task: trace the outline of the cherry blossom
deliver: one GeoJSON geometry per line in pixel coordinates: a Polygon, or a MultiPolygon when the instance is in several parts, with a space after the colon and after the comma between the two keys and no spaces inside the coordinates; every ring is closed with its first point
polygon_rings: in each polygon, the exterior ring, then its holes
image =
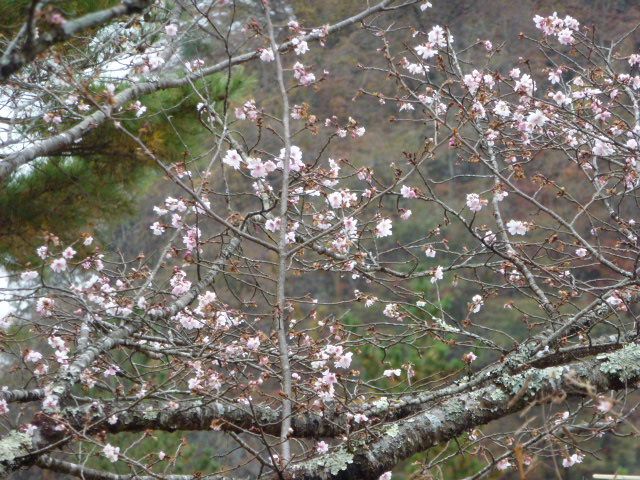
{"type": "Polygon", "coordinates": [[[52,261],[50,266],[53,271],[57,273],[61,273],[67,269],[67,263],[65,258],[57,258],[52,261]]]}
{"type": "Polygon", "coordinates": [[[42,403],[42,408],[45,410],[54,411],[58,410],[59,404],[59,396],[48,393],[45,397],[42,403]]]}
{"type": "Polygon", "coordinates": [[[501,100],[497,102],[496,103],[493,109],[493,112],[497,115],[504,118],[509,117],[510,113],[511,113],[508,104],[504,101],[501,100]]]}
{"type": "Polygon", "coordinates": [[[392,223],[391,219],[382,219],[376,226],[375,230],[375,234],[377,238],[383,238],[392,235],[392,223]]]}
{"type": "Polygon", "coordinates": [[[303,55],[310,50],[309,49],[307,42],[301,38],[295,37],[296,38],[292,39],[292,43],[294,46],[294,50],[296,55],[303,55]]]}
{"type": "Polygon", "coordinates": [[[524,235],[528,232],[528,227],[526,223],[522,221],[513,219],[506,223],[507,229],[511,235],[524,235]]]}
{"type": "Polygon", "coordinates": [[[548,119],[541,110],[538,109],[531,113],[527,117],[527,123],[534,127],[540,127],[544,126],[548,119]]]}
{"type": "Polygon", "coordinates": [[[481,199],[479,195],[475,193],[470,193],[472,194],[467,194],[466,199],[466,204],[469,209],[473,212],[479,212],[488,201],[481,199]]]}
{"type": "Polygon", "coordinates": [[[575,254],[579,257],[585,257],[588,253],[587,249],[581,247],[581,248],[576,249],[575,254]]]}
{"type": "Polygon", "coordinates": [[[110,444],[106,444],[103,448],[102,452],[106,459],[107,458],[110,462],[114,463],[118,461],[119,453],[120,455],[120,449],[119,447],[115,447],[110,444]]]}
{"type": "Polygon", "coordinates": [[[161,222],[155,221],[150,227],[151,230],[153,234],[158,236],[163,234],[165,231],[165,226],[160,223],[161,222]]]}
{"type": "Polygon", "coordinates": [[[248,350],[253,351],[257,351],[260,346],[261,343],[259,337],[252,337],[247,340],[246,345],[248,350]]]}
{"type": "Polygon", "coordinates": [[[600,156],[604,157],[612,155],[615,151],[614,147],[608,142],[600,139],[596,139],[592,150],[594,154],[600,156]]]}
{"type": "Polygon", "coordinates": [[[416,53],[425,60],[428,60],[434,57],[437,53],[437,49],[434,48],[433,44],[429,43],[427,44],[419,45],[415,47],[416,53]]]}
{"type": "Polygon", "coordinates": [[[310,85],[316,81],[316,77],[312,72],[308,72],[302,63],[298,62],[293,66],[294,78],[299,81],[301,85],[306,86],[310,85]]]}
{"type": "Polygon", "coordinates": [[[30,362],[35,363],[41,360],[43,355],[39,352],[34,350],[28,350],[24,356],[25,363],[26,362],[30,362]]]}
{"type": "Polygon", "coordinates": [[[401,188],[401,192],[400,192],[403,198],[409,199],[413,199],[418,197],[416,190],[414,188],[403,185],[401,188]]]}
{"type": "Polygon", "coordinates": [[[282,220],[279,218],[276,218],[272,219],[268,219],[265,223],[265,229],[272,232],[275,232],[279,230],[281,226],[282,220]]]}
{"type": "Polygon", "coordinates": [[[569,468],[576,464],[582,463],[584,456],[578,453],[573,453],[570,457],[566,458],[563,459],[562,463],[563,467],[568,468],[569,468]]]}
{"type": "Polygon", "coordinates": [[[471,308],[472,313],[478,313],[484,305],[483,298],[481,295],[477,294],[472,297],[472,301],[471,308]]]}
{"type": "Polygon", "coordinates": [[[443,267],[441,266],[437,266],[433,273],[433,274],[431,278],[431,283],[435,283],[438,281],[443,279],[443,267]]]}
{"type": "Polygon", "coordinates": [[[272,49],[270,48],[260,49],[260,53],[259,57],[261,61],[266,62],[270,62],[274,61],[275,57],[272,49]]]}
{"type": "Polygon", "coordinates": [[[177,34],[178,30],[178,26],[175,24],[170,24],[165,26],[165,32],[167,36],[171,37],[175,37],[177,34]]]}
{"type": "Polygon", "coordinates": [[[326,442],[322,441],[316,443],[316,445],[315,449],[317,453],[322,455],[323,454],[327,453],[329,450],[329,446],[326,442]]]}
{"type": "Polygon", "coordinates": [[[465,354],[464,354],[462,358],[463,362],[469,364],[473,363],[477,358],[477,357],[473,352],[469,352],[465,354]]]}
{"type": "Polygon", "coordinates": [[[242,158],[236,150],[232,149],[227,151],[222,161],[227,165],[231,166],[233,169],[238,170],[242,162],[242,158]]]}

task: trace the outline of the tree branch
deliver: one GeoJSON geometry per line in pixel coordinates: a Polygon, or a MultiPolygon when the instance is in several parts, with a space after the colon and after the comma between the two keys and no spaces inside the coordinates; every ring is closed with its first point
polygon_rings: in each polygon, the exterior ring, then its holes
{"type": "Polygon", "coordinates": [[[28,35],[24,42],[19,41],[29,29],[26,25],[22,28],[15,39],[11,43],[0,59],[0,84],[5,83],[11,75],[15,73],[35,59],[38,55],[54,45],[66,41],[81,32],[91,28],[103,26],[115,18],[141,12],[152,4],[152,0],[125,0],[120,4],[110,8],[94,12],[72,20],[66,20],[62,25],[52,25],[50,29],[44,32],[35,40],[30,40],[28,35]]]}
{"type": "MultiPolygon", "coordinates": [[[[31,146],[20,151],[5,156],[0,162],[0,181],[7,178],[20,167],[37,158],[55,153],[72,144],[89,131],[97,127],[106,121],[112,113],[131,101],[157,91],[182,87],[198,79],[226,70],[232,66],[238,65],[258,58],[260,54],[259,49],[223,61],[181,78],[166,78],[139,84],[126,89],[113,97],[110,103],[86,117],[80,122],[65,131],[43,140],[37,142],[31,146]]],[[[347,19],[341,21],[329,27],[329,33],[336,32],[356,23],[371,15],[385,10],[392,0],[383,1],[347,19]]],[[[285,52],[294,45],[290,41],[280,44],[279,52],[285,52]]],[[[319,34],[311,33],[300,38],[308,41],[320,39],[319,34]]]]}

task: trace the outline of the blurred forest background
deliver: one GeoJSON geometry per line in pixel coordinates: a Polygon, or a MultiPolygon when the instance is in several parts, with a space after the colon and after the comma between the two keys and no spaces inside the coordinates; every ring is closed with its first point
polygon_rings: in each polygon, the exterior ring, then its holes
{"type": "MultiPolygon", "coordinates": [[[[31,173],[12,179],[0,188],[0,260],[8,272],[33,260],[34,251],[48,231],[70,240],[85,232],[94,234],[107,249],[121,251],[125,258],[134,258],[143,251],[148,255],[159,247],[161,239],[152,235],[148,226],[156,220],[151,206],[161,204],[166,196],[179,194],[121,133],[106,125],[60,156],[40,163],[31,173]]],[[[593,25],[595,35],[605,42],[640,24],[640,3],[636,0],[480,0],[433,0],[433,8],[422,13],[417,5],[383,17],[382,24],[413,25],[426,31],[436,24],[449,26],[459,48],[479,40],[491,40],[495,46],[504,45],[491,67],[506,73],[511,67],[542,69],[545,61],[530,42],[518,38],[521,32],[534,36],[533,15],[569,14],[587,26],[593,25]]],[[[401,158],[403,151],[417,150],[428,134],[420,123],[395,122],[395,106],[381,106],[376,102],[356,96],[360,88],[376,92],[384,88],[384,78],[357,67],[375,63],[380,40],[356,27],[329,38],[325,49],[314,44],[304,63],[328,70],[329,75],[313,92],[293,93],[293,103],[308,103],[313,114],[322,120],[334,115],[342,119],[354,117],[367,127],[367,134],[357,142],[344,142],[332,151],[332,157],[347,158],[353,165],[372,167],[381,172],[388,168],[388,180],[393,178],[392,162],[401,158]]],[[[166,160],[176,162],[196,157],[213,146],[213,137],[200,123],[195,112],[199,100],[186,89],[161,92],[142,100],[149,113],[139,120],[132,114],[123,123],[136,132],[166,160]]],[[[593,454],[571,469],[564,469],[549,459],[542,459],[529,480],[591,478],[591,473],[640,473],[639,443],[635,430],[629,428],[627,437],[606,436],[592,443],[593,454]]],[[[383,362],[394,368],[411,362],[419,378],[436,380],[464,368],[459,349],[439,344],[420,357],[413,350],[400,346],[383,352],[371,348],[357,354],[360,370],[375,372],[383,362]]],[[[183,442],[181,468],[174,473],[211,472],[220,464],[211,453],[229,447],[223,436],[214,432],[196,433],[156,433],[154,450],[174,451],[183,442]]],[[[305,28],[334,22],[367,6],[365,0],[271,0],[280,13],[280,23],[293,14],[305,28]]],[[[234,107],[253,97],[265,110],[280,109],[271,65],[254,62],[235,70],[229,106],[234,107]]],[[[318,274],[295,283],[300,293],[324,292],[325,297],[338,302],[356,287],[352,278],[318,274]]],[[[478,456],[457,456],[454,442],[428,454],[450,456],[433,478],[458,479],[477,471],[483,465],[478,456]]],[[[505,309],[490,302],[482,314],[490,325],[522,338],[528,326],[518,309],[505,309]]],[[[29,0],[0,0],[3,22],[0,35],[10,35],[23,18],[29,0]]],[[[428,232],[444,220],[439,213],[414,210],[412,221],[394,226],[394,236],[402,241],[403,231],[418,228],[428,232]]],[[[448,284],[440,291],[449,309],[464,318],[471,293],[448,284]]],[[[109,0],[75,0],[56,3],[71,16],[117,3],[109,0]]],[[[435,179],[464,169],[454,157],[444,154],[433,160],[428,169],[435,179]]],[[[418,464],[427,457],[419,455],[397,469],[393,478],[428,478],[418,464]]],[[[214,43],[192,46],[192,55],[208,62],[221,58],[220,46],[214,43]]],[[[225,84],[223,77],[212,77],[204,87],[220,102],[224,102],[225,84]]],[[[524,419],[518,416],[484,428],[483,432],[516,430],[524,419]]],[[[345,321],[366,323],[366,312],[362,305],[353,304],[345,321]]],[[[318,143],[312,136],[302,136],[294,142],[311,155],[318,143]]],[[[14,480],[44,478],[38,470],[14,474],[14,480]]],[[[498,473],[490,478],[518,478],[518,472],[498,473]]],[[[113,469],[105,460],[95,459],[95,465],[113,469]]],[[[449,243],[456,244],[455,230],[448,230],[449,243]]],[[[250,144],[256,133],[248,130],[243,133],[250,144]]],[[[479,355],[478,368],[491,359],[479,355]]],[[[640,36],[636,35],[632,49],[640,48],[640,36]]],[[[415,289],[428,289],[430,285],[416,282],[415,289]]],[[[640,418],[631,418],[631,423],[640,424],[640,418]]],[[[442,196],[455,194],[443,189],[442,196]]]]}

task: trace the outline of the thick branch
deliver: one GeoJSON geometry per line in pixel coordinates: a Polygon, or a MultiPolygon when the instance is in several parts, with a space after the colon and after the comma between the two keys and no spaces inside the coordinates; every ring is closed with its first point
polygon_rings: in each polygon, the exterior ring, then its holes
{"type": "MultiPolygon", "coordinates": [[[[52,25],[50,29],[40,34],[36,40],[31,42],[29,38],[16,38],[0,58],[0,84],[6,82],[10,76],[35,59],[38,55],[54,45],[65,41],[83,31],[93,28],[103,26],[115,18],[141,12],[152,4],[152,0],[125,0],[119,5],[106,9],[94,12],[72,20],[67,20],[61,25],[52,25]]],[[[27,37],[26,32],[30,28],[26,25],[20,30],[19,37],[27,37]]]]}
{"type": "Polygon", "coordinates": [[[296,472],[296,478],[308,480],[338,479],[343,480],[357,478],[362,480],[375,479],[384,472],[390,470],[401,461],[417,453],[454,438],[465,432],[518,411],[534,403],[549,403],[559,391],[573,398],[588,398],[598,393],[624,389],[640,380],[640,346],[631,343],[619,351],[593,360],[567,366],[542,369],[532,369],[522,374],[511,376],[506,375],[488,386],[471,392],[453,396],[440,404],[393,425],[387,424],[377,440],[368,444],[358,443],[351,453],[342,450],[336,453],[323,456],[301,465],[296,472]],[[339,458],[346,459],[341,471],[335,475],[329,472],[339,458]]]}
{"type": "MultiPolygon", "coordinates": [[[[131,321],[101,339],[95,344],[90,346],[75,359],[64,373],[53,385],[51,391],[62,400],[69,394],[72,388],[78,381],[83,371],[94,362],[99,355],[119,344],[121,340],[127,338],[141,326],[141,321],[131,321]]],[[[41,435],[31,438],[16,430],[12,430],[0,440],[0,475],[33,464],[37,457],[30,452],[50,447],[52,442],[41,435]]],[[[223,269],[227,259],[238,249],[241,243],[239,238],[234,237],[223,249],[218,259],[212,266],[205,277],[171,305],[166,311],[151,318],[169,317],[182,310],[194,300],[214,279],[223,269]]],[[[15,399],[21,401],[36,398],[43,398],[45,394],[44,389],[37,389],[26,395],[19,396],[15,399]]]]}

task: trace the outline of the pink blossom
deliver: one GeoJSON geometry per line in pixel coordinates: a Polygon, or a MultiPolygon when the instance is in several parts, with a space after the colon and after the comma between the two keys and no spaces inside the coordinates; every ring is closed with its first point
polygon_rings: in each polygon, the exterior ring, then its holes
{"type": "Polygon", "coordinates": [[[307,86],[315,82],[316,78],[314,74],[307,71],[302,63],[296,62],[293,67],[294,74],[294,78],[299,81],[300,85],[307,86]]]}
{"type": "Polygon", "coordinates": [[[392,235],[392,221],[389,219],[382,219],[376,226],[375,230],[375,234],[377,238],[383,238],[392,235]]]}
{"type": "Polygon", "coordinates": [[[363,414],[358,414],[360,413],[356,414],[355,414],[353,418],[354,422],[358,424],[361,423],[367,422],[369,420],[367,416],[363,414]]]}
{"type": "Polygon", "coordinates": [[[477,358],[477,357],[473,352],[469,352],[465,354],[464,354],[462,358],[463,362],[469,364],[473,363],[477,358]]]}
{"type": "Polygon", "coordinates": [[[237,151],[233,149],[229,149],[223,159],[223,163],[230,166],[236,170],[238,170],[242,161],[241,157],[237,151]]]}
{"type": "Polygon", "coordinates": [[[30,362],[35,363],[41,360],[42,358],[42,354],[37,351],[33,350],[27,350],[26,355],[25,353],[24,358],[25,362],[30,362]]]}
{"type": "Polygon", "coordinates": [[[270,48],[267,49],[262,49],[261,48],[259,57],[262,62],[270,62],[274,60],[275,58],[273,50],[270,48]]]}
{"type": "Polygon", "coordinates": [[[612,155],[615,151],[612,145],[608,142],[598,139],[597,139],[592,150],[594,155],[606,157],[612,155]]]}
{"type": "Polygon", "coordinates": [[[171,293],[176,296],[182,295],[188,291],[191,287],[191,282],[186,279],[186,273],[181,270],[177,270],[174,275],[170,280],[170,284],[173,288],[171,293]]]}
{"type": "Polygon", "coordinates": [[[67,268],[67,263],[65,259],[66,258],[58,258],[53,260],[51,264],[51,268],[54,272],[59,273],[64,272],[67,268]]]}
{"type": "Polygon", "coordinates": [[[433,275],[431,279],[431,283],[435,283],[438,281],[443,279],[443,266],[439,266],[433,271],[433,275]]]}
{"type": "Polygon", "coordinates": [[[348,352],[343,355],[337,358],[334,363],[335,363],[336,368],[348,369],[350,367],[352,360],[353,353],[352,352],[348,352]]]}
{"type": "MultiPolygon", "coordinates": [[[[301,171],[306,165],[302,162],[302,157],[303,155],[302,151],[298,146],[292,145],[290,149],[289,167],[290,171],[297,172],[301,171]]],[[[277,163],[277,168],[283,168],[283,160],[287,149],[282,148],[277,158],[278,162],[277,163]]]]}
{"type": "Polygon", "coordinates": [[[570,29],[566,28],[559,32],[557,37],[559,42],[563,45],[569,45],[574,44],[575,40],[572,35],[573,33],[570,29]]]}
{"type": "Polygon", "coordinates": [[[178,29],[177,25],[173,24],[170,24],[165,26],[165,32],[168,37],[174,37],[177,35],[178,29]]]}
{"type": "Polygon", "coordinates": [[[508,458],[504,458],[497,463],[496,466],[497,469],[502,471],[506,470],[512,466],[508,458]]]}
{"type": "Polygon", "coordinates": [[[494,107],[493,112],[497,115],[504,118],[504,117],[508,117],[510,114],[510,110],[507,103],[506,102],[501,100],[502,101],[498,101],[494,107]]]}
{"type": "Polygon", "coordinates": [[[437,49],[435,49],[433,45],[428,43],[428,44],[419,45],[414,48],[417,54],[425,60],[428,60],[433,57],[437,54],[437,49]]]}
{"type": "Polygon", "coordinates": [[[538,109],[531,113],[527,117],[527,123],[534,127],[542,127],[549,119],[544,114],[541,110],[538,109]]]}
{"type": "Polygon", "coordinates": [[[327,370],[323,372],[322,378],[321,380],[323,384],[328,385],[333,385],[333,384],[337,383],[337,377],[335,373],[331,372],[327,370]]]}
{"type": "Polygon", "coordinates": [[[320,454],[324,454],[328,452],[329,450],[329,446],[326,442],[322,441],[316,443],[316,447],[315,448],[317,453],[320,454]]]}
{"type": "Polygon", "coordinates": [[[268,219],[265,223],[265,229],[272,232],[275,232],[279,230],[281,226],[282,221],[280,217],[272,219],[268,219]]]}
{"type": "Polygon", "coordinates": [[[156,221],[149,227],[153,234],[158,236],[165,232],[165,228],[161,223],[156,221]]]}
{"type": "Polygon", "coordinates": [[[45,297],[38,299],[36,305],[36,309],[37,313],[44,317],[48,317],[52,315],[55,302],[53,299],[45,297]]]}
{"type": "Polygon", "coordinates": [[[410,199],[418,198],[417,197],[417,193],[415,189],[414,188],[403,185],[400,192],[403,198],[410,199]]]}
{"type": "Polygon", "coordinates": [[[572,467],[574,465],[582,462],[584,458],[584,456],[580,454],[576,453],[575,453],[570,456],[571,457],[565,458],[563,459],[562,463],[563,467],[568,468],[572,467]]]}
{"type": "Polygon", "coordinates": [[[553,84],[555,84],[560,82],[562,77],[562,69],[559,68],[555,70],[551,70],[548,76],[548,80],[553,84]]]}
{"type": "Polygon", "coordinates": [[[524,235],[528,232],[528,227],[526,223],[522,221],[511,219],[506,225],[508,230],[511,235],[524,235]]]}
{"type": "Polygon", "coordinates": [[[183,238],[183,242],[188,251],[192,251],[198,247],[198,241],[200,237],[201,233],[200,229],[196,227],[190,227],[187,231],[183,238]]]}
{"type": "Polygon", "coordinates": [[[109,461],[113,463],[117,462],[119,455],[120,449],[119,447],[115,447],[110,444],[108,444],[104,446],[103,450],[103,454],[109,461]]]}
{"type": "Polygon", "coordinates": [[[473,212],[479,212],[482,208],[488,201],[481,199],[479,195],[475,193],[470,193],[472,194],[467,194],[466,199],[466,204],[469,209],[473,212]]]}
{"type": "Polygon", "coordinates": [[[303,55],[310,50],[309,49],[307,42],[300,38],[296,37],[291,40],[291,41],[294,46],[294,52],[298,55],[303,55]]]}
{"type": "Polygon", "coordinates": [[[249,338],[246,343],[247,349],[251,351],[257,351],[260,346],[261,343],[259,337],[255,337],[249,338]]]}
{"type": "Polygon", "coordinates": [[[478,313],[481,309],[484,304],[482,296],[477,294],[472,297],[472,301],[471,308],[472,313],[478,313]]]}

